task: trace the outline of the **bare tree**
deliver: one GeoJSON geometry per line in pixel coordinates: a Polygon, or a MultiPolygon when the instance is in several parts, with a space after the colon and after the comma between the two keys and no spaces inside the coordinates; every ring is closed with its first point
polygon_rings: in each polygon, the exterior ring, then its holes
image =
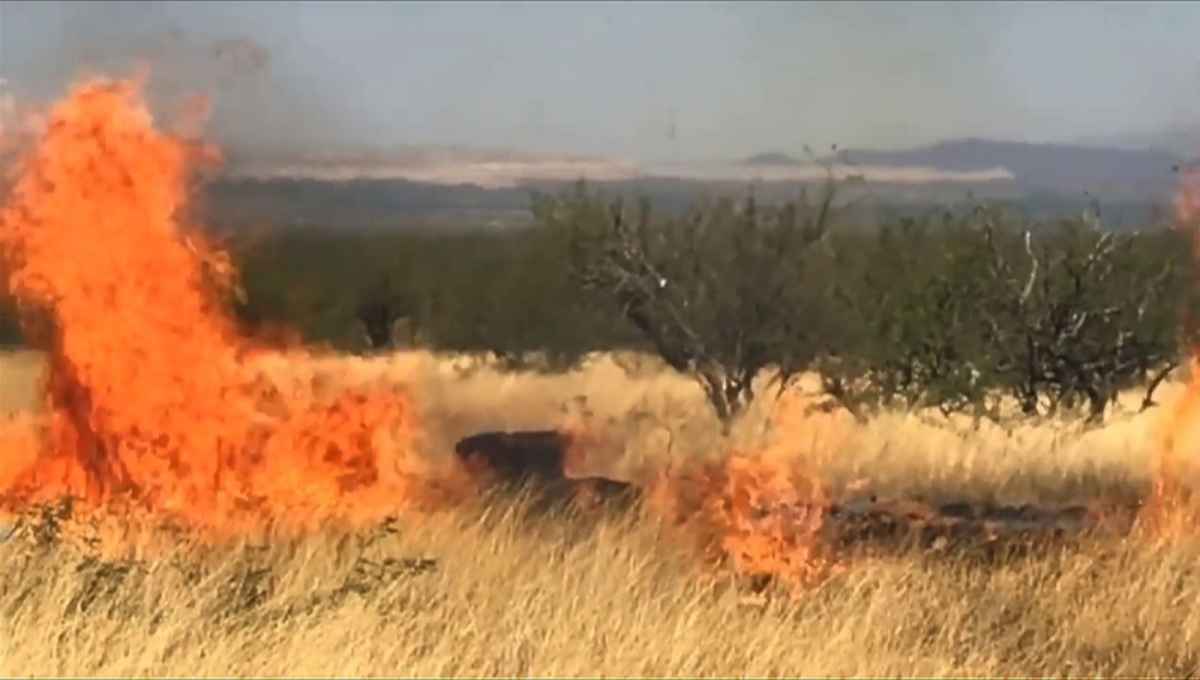
{"type": "Polygon", "coordinates": [[[910,220],[882,229],[872,239],[861,236],[839,244],[839,253],[852,255],[842,267],[838,297],[841,308],[840,351],[822,358],[819,365],[827,393],[861,416],[865,409],[898,406],[913,409],[935,407],[944,413],[969,412],[978,417],[1001,417],[1000,396],[1013,398],[1024,415],[1076,413],[1098,423],[1121,389],[1144,386],[1143,409],[1153,405],[1153,394],[1175,367],[1188,336],[1181,335],[1180,313],[1187,302],[1182,293],[1191,289],[1189,255],[1172,232],[1122,235],[1096,230],[1094,221],[1082,218],[1044,226],[1009,219],[998,209],[981,207],[965,215],[947,215],[942,226],[910,220]]]}
{"type": "Polygon", "coordinates": [[[400,293],[392,286],[391,277],[385,273],[360,295],[360,300],[355,312],[356,319],[361,323],[369,345],[372,350],[391,349],[394,344],[397,325],[407,320],[410,325],[413,306],[407,296],[400,293]]]}
{"type": "Polygon", "coordinates": [[[1085,222],[1065,221],[1051,233],[1037,236],[1027,228],[1023,233],[1002,235],[1001,228],[987,215],[981,225],[981,244],[990,260],[986,272],[993,297],[980,306],[994,369],[1026,414],[1049,413],[1086,404],[1088,421],[1099,422],[1120,389],[1145,384],[1144,406],[1153,405],[1153,392],[1178,364],[1179,334],[1176,311],[1180,277],[1178,263],[1170,259],[1151,262],[1139,248],[1145,237],[1097,231],[1085,222]]]}
{"type": "Polygon", "coordinates": [[[778,367],[783,381],[806,366],[818,352],[818,334],[814,305],[821,299],[818,284],[805,278],[805,262],[829,230],[834,194],[832,180],[815,206],[804,200],[776,207],[763,207],[752,195],[743,201],[722,200],[697,208],[682,218],[653,219],[648,201],[642,199],[632,211],[620,199],[608,203],[589,195],[581,182],[574,195],[535,200],[535,213],[540,223],[569,237],[573,280],[587,293],[611,304],[673,369],[692,375],[700,383],[718,417],[728,424],[754,398],[754,378],[767,367],[778,367]]]}

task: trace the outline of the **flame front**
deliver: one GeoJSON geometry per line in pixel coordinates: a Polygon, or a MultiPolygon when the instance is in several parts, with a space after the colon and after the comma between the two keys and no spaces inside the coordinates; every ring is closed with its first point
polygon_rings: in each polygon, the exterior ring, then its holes
{"type": "MultiPolygon", "coordinates": [[[[1185,392],[1166,414],[1163,422],[1152,494],[1143,513],[1145,524],[1157,531],[1168,530],[1168,525],[1193,525],[1197,510],[1190,501],[1194,493],[1193,482],[1197,475],[1195,452],[1200,451],[1200,348],[1193,347],[1189,366],[1191,378],[1185,392]]],[[[1197,219],[1200,219],[1200,173],[1190,170],[1184,172],[1174,198],[1177,227],[1191,234],[1193,242],[1193,258],[1200,262],[1200,233],[1195,228],[1197,219]]],[[[1188,318],[1187,323],[1196,321],[1188,318]]]]}
{"type": "Polygon", "coordinates": [[[192,173],[216,153],[156,131],[137,82],[99,80],[80,84],[50,112],[44,134],[26,157],[0,218],[0,239],[9,273],[9,290],[20,301],[26,333],[49,354],[46,391],[49,418],[36,450],[7,451],[0,468],[0,484],[9,499],[24,502],[72,495],[97,505],[121,498],[208,528],[229,529],[267,518],[305,527],[334,517],[365,521],[389,514],[423,494],[422,482],[410,471],[415,425],[406,395],[382,386],[325,396],[303,377],[280,386],[260,366],[261,348],[239,334],[221,299],[233,282],[229,262],[180,221],[192,173]]]}
{"type": "Polygon", "coordinates": [[[726,562],[742,576],[775,578],[798,593],[845,568],[829,550],[825,533],[830,498],[812,458],[820,450],[837,450],[852,430],[852,420],[846,413],[816,414],[807,398],[790,391],[776,404],[771,438],[763,446],[747,451],[734,451],[717,462],[661,472],[648,491],[649,507],[674,524],[690,526],[710,558],[726,562]]]}
{"type": "MultiPolygon", "coordinates": [[[[74,496],[93,508],[139,509],[228,537],[267,525],[305,530],[335,519],[354,525],[373,522],[408,508],[458,500],[472,489],[469,479],[433,476],[414,452],[418,430],[407,395],[384,383],[338,390],[302,349],[273,350],[241,334],[224,301],[238,286],[230,260],[182,220],[194,171],[218,159],[214,150],[159,132],[143,100],[140,82],[97,80],[80,84],[48,114],[39,139],[24,159],[0,216],[0,239],[9,292],[19,301],[27,337],[47,352],[46,421],[34,437],[27,427],[1,427],[0,494],[9,508],[74,496]]],[[[817,535],[824,521],[824,496],[811,471],[782,459],[776,449],[807,439],[808,417],[785,405],[779,443],[752,456],[732,455],[724,465],[681,476],[664,475],[657,491],[700,524],[712,547],[743,573],[776,575],[798,585],[827,571],[817,535]]]]}

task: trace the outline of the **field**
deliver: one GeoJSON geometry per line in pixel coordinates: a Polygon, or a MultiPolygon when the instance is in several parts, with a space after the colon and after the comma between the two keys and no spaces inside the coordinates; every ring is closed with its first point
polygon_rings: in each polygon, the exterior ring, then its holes
{"type": "Polygon", "coordinates": [[[861,422],[823,403],[810,379],[781,394],[760,383],[757,401],[728,429],[716,421],[696,384],[642,355],[598,354],[570,373],[505,373],[478,359],[413,351],[365,358],[302,346],[287,332],[268,341],[238,321],[230,301],[241,296],[232,259],[181,219],[194,166],[213,160],[204,148],[155,130],[134,81],[84,81],[53,109],[0,214],[7,292],[19,302],[23,332],[48,354],[16,353],[0,358],[0,509],[0,675],[277,675],[281,676],[412,675],[1190,675],[1198,673],[1195,517],[1165,502],[1186,498],[1186,469],[1159,467],[1164,454],[1194,451],[1200,392],[1181,373],[1158,397],[1187,408],[1134,413],[1134,393],[1097,429],[1044,418],[1001,426],[891,411],[861,422]],[[537,488],[503,494],[458,446],[463,437],[491,430],[550,430],[568,433],[571,446],[551,452],[541,489],[568,490],[571,503],[548,505],[537,488]],[[630,509],[585,502],[626,486],[638,487],[642,501],[630,509]],[[1072,528],[1029,516],[1035,510],[1067,505],[1072,528]]]}
{"type": "MultiPolygon", "coordinates": [[[[1198,671],[1200,541],[1182,535],[1085,537],[1024,554],[987,560],[969,552],[908,549],[844,555],[843,568],[819,584],[790,596],[773,589],[752,593],[723,569],[698,558],[694,546],[647,511],[600,516],[577,510],[530,518],[520,498],[468,504],[350,533],[333,528],[303,537],[258,536],[213,549],[176,536],[166,549],[116,558],[101,553],[49,518],[21,526],[0,548],[0,674],[9,675],[807,675],[1191,675],[1198,671]]],[[[455,438],[485,430],[572,426],[597,434],[597,443],[575,472],[638,480],[669,463],[753,446],[765,433],[767,399],[728,437],[721,436],[694,384],[645,358],[601,356],[570,375],[505,375],[484,366],[469,372],[449,359],[412,351],[378,359],[317,358],[342,374],[373,374],[407,385],[419,404],[423,455],[444,461],[455,438]]],[[[835,414],[815,413],[803,424],[810,436],[789,438],[787,452],[810,462],[835,494],[867,484],[879,493],[1010,503],[1145,497],[1151,482],[1157,409],[1144,414],[1117,414],[1100,430],[1043,421],[1008,430],[985,426],[934,426],[915,414],[886,414],[860,426],[835,414]]],[[[0,362],[0,407],[23,418],[36,409],[40,356],[18,352],[0,362]]],[[[1170,384],[1161,397],[1168,403],[1182,388],[1170,384]]]]}

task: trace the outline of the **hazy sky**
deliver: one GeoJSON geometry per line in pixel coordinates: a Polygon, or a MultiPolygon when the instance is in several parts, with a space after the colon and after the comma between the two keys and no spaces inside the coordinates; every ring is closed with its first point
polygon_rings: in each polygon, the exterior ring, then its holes
{"type": "Polygon", "coordinates": [[[1200,126],[1200,5],[1177,3],[742,3],[387,3],[149,2],[77,3],[0,3],[0,74],[22,98],[56,96],[84,66],[121,70],[139,55],[153,63],[156,85],[169,95],[204,87],[214,94],[213,136],[232,147],[337,152],[352,147],[437,144],[613,155],[638,160],[740,156],[764,150],[798,151],[803,145],[902,147],[948,137],[977,136],[1037,141],[1109,138],[1200,126]],[[215,42],[247,41],[216,54],[215,42]]]}

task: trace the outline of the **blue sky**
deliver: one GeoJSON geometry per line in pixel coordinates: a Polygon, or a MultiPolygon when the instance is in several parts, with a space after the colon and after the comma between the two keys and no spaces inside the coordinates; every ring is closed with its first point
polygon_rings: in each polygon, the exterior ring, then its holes
{"type": "Polygon", "coordinates": [[[235,149],[331,152],[396,145],[451,145],[611,155],[637,160],[734,157],[765,150],[797,151],[805,144],[898,148],[950,137],[975,136],[1034,141],[1137,140],[1172,143],[1168,131],[1200,129],[1200,5],[1181,3],[653,3],[481,3],[354,2],[302,3],[245,2],[5,3],[0,7],[0,74],[21,98],[55,97],[86,68],[121,75],[138,56],[153,63],[155,83],[166,96],[203,88],[214,94],[213,136],[235,149]],[[269,57],[261,69],[214,57],[211,45],[221,40],[252,40],[269,57]]]}

